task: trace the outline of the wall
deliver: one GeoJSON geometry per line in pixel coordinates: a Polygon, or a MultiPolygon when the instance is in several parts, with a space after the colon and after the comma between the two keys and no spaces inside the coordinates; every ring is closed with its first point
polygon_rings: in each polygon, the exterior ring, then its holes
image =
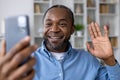
{"type": "Polygon", "coordinates": [[[74,7],[73,6],[74,0],[60,0],[62,1],[58,0],[52,0],[51,5],[61,4],[66,6],[69,7],[73,12],[74,8],[73,10],[74,7]]]}
{"type": "MultiPolygon", "coordinates": [[[[33,0],[0,0],[0,23],[1,25],[1,21],[6,17],[9,16],[18,15],[22,15],[26,14],[29,15],[30,19],[30,27],[33,28],[33,20],[32,22],[33,18],[33,0]]],[[[33,30],[32,28],[31,30],[33,30]]]]}

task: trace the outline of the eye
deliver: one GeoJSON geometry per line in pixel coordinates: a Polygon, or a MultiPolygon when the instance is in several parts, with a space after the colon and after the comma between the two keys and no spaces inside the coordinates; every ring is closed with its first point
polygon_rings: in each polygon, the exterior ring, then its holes
{"type": "Polygon", "coordinates": [[[47,22],[49,23],[45,23],[45,27],[49,27],[53,24],[51,23],[47,22]]]}
{"type": "Polygon", "coordinates": [[[59,23],[59,26],[62,27],[66,27],[67,25],[67,23],[63,22],[59,23]]]}

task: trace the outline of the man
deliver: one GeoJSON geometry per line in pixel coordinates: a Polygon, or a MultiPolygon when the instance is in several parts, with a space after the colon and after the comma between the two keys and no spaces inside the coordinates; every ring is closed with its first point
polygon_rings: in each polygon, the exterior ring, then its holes
{"type": "Polygon", "coordinates": [[[70,43],[69,42],[70,37],[74,31],[74,20],[72,11],[68,8],[62,5],[55,5],[53,6],[47,10],[43,18],[44,28],[44,40],[41,47],[39,48],[35,51],[36,47],[35,45],[33,46],[29,46],[30,39],[27,36],[27,39],[23,40],[12,48],[9,53],[13,54],[12,55],[12,57],[10,54],[4,55],[6,52],[5,51],[5,43],[3,46],[3,50],[0,52],[5,56],[2,56],[2,58],[0,62],[0,80],[31,80],[32,78],[35,80],[119,80],[120,78],[120,66],[118,63],[115,59],[111,44],[110,43],[108,36],[108,31],[106,26],[104,26],[104,30],[105,34],[103,35],[101,34],[99,26],[97,23],[91,23],[89,26],[89,30],[93,45],[93,49],[87,42],[87,47],[89,52],[82,50],[73,49],[70,43]],[[25,64],[19,67],[18,66],[22,60],[23,59],[30,55],[34,50],[33,56],[36,58],[36,65],[34,58],[32,58],[25,64]],[[104,66],[100,64],[96,57],[102,59],[106,65],[104,66]],[[34,79],[33,76],[34,72],[32,68],[34,64],[35,74],[34,79]],[[18,61],[15,60],[19,59],[18,60],[18,61]]]}

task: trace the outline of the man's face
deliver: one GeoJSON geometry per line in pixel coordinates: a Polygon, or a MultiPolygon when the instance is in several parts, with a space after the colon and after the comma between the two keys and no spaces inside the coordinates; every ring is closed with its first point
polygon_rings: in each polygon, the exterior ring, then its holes
{"type": "Polygon", "coordinates": [[[65,50],[67,46],[68,40],[69,42],[70,35],[74,32],[74,28],[72,22],[70,21],[72,21],[70,17],[70,15],[66,9],[62,8],[53,8],[49,10],[46,15],[44,19],[44,40],[45,38],[47,48],[51,51],[56,52],[61,52],[65,51],[65,50]]]}

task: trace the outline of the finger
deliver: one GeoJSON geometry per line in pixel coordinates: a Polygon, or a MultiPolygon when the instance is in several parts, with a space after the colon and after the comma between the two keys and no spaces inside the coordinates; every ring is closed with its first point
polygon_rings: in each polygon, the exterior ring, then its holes
{"type": "Polygon", "coordinates": [[[0,52],[0,57],[3,57],[5,55],[6,51],[6,44],[5,40],[2,40],[2,48],[0,52]]]}
{"type": "Polygon", "coordinates": [[[10,72],[20,65],[24,60],[28,58],[31,54],[32,53],[37,49],[36,45],[32,46],[26,48],[18,53],[13,57],[12,61],[11,61],[7,64],[6,64],[2,70],[5,72],[3,73],[9,73],[10,72]]]}
{"type": "Polygon", "coordinates": [[[104,32],[105,32],[104,36],[107,37],[108,37],[109,30],[108,32],[107,26],[104,26],[104,32]]]}
{"type": "Polygon", "coordinates": [[[91,25],[88,26],[88,27],[91,39],[94,39],[94,37],[91,27],[91,25]]]}
{"type": "Polygon", "coordinates": [[[93,21],[91,24],[91,29],[93,33],[95,39],[97,36],[98,36],[95,24],[93,21]]]}
{"type": "Polygon", "coordinates": [[[95,23],[97,34],[98,36],[102,36],[102,33],[101,33],[99,25],[96,23],[95,23]]]}
{"type": "Polygon", "coordinates": [[[28,72],[32,70],[35,63],[35,58],[30,58],[32,59],[28,61],[30,62],[28,62],[17,69],[12,73],[9,75],[9,79],[12,80],[17,80],[17,77],[19,80],[20,77],[25,76],[28,72]]]}
{"type": "Polygon", "coordinates": [[[93,56],[93,49],[94,48],[90,47],[90,43],[87,42],[87,49],[93,56]]]}
{"type": "Polygon", "coordinates": [[[15,56],[10,63],[11,66],[13,67],[17,67],[20,63],[30,56],[37,48],[37,46],[35,45],[28,47],[20,52],[16,55],[15,56]],[[13,65],[14,65],[15,66],[13,66],[13,65]]]}
{"type": "Polygon", "coordinates": [[[6,45],[5,40],[2,40],[2,48],[0,52],[0,72],[1,70],[2,65],[3,67],[3,62],[2,62],[6,53],[6,45]]]}
{"type": "Polygon", "coordinates": [[[29,75],[21,80],[32,80],[34,77],[35,71],[33,70],[28,74],[29,75]]]}
{"type": "Polygon", "coordinates": [[[14,55],[24,48],[28,46],[30,42],[30,38],[28,37],[26,37],[23,39],[14,46],[7,54],[4,58],[1,63],[3,63],[3,64],[9,61],[11,60],[9,59],[12,59],[14,55]]]}

